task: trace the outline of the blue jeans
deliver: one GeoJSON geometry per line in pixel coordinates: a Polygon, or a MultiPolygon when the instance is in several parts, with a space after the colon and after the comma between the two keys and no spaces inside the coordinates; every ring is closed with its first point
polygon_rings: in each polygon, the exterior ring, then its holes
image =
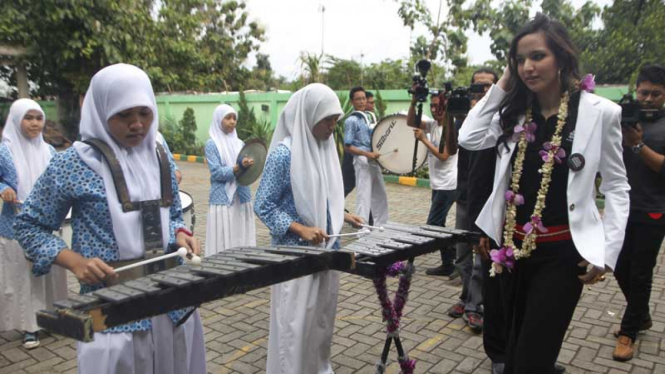
{"type": "MultiPolygon", "coordinates": [[[[432,225],[444,227],[446,224],[446,218],[451,207],[454,202],[457,195],[456,190],[432,190],[432,195],[430,211],[427,221],[427,225],[432,225]]],[[[446,269],[450,269],[454,268],[454,263],[456,251],[454,246],[440,249],[442,264],[446,269]]]]}

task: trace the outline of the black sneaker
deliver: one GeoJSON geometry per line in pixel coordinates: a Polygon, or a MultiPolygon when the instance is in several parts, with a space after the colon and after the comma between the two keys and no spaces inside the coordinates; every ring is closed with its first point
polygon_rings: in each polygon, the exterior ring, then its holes
{"type": "Polygon", "coordinates": [[[22,343],[24,348],[29,350],[32,349],[39,347],[40,343],[39,339],[38,332],[25,332],[23,338],[22,343]]]}
{"type": "Polygon", "coordinates": [[[449,276],[453,273],[455,268],[453,267],[447,267],[443,265],[437,267],[428,269],[427,268],[426,273],[427,275],[438,276],[449,276]]]}
{"type": "Polygon", "coordinates": [[[566,372],[566,368],[563,366],[559,364],[555,363],[554,368],[554,373],[557,374],[562,374],[566,372]]]}

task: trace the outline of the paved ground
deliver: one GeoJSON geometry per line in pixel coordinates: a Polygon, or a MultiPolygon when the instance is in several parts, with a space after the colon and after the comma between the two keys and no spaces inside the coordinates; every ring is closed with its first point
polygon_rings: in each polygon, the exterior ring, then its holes
{"type": "MultiPolygon", "coordinates": [[[[665,373],[665,278],[664,259],[662,254],[658,262],[652,295],[652,315],[655,326],[638,340],[637,357],[628,363],[613,362],[611,358],[614,342],[611,332],[617,326],[624,307],[624,301],[616,282],[610,276],[608,281],[585,290],[578,306],[559,359],[567,368],[569,373],[665,373]]],[[[401,334],[405,346],[417,361],[416,373],[489,373],[490,364],[482,348],[482,338],[472,333],[461,320],[448,317],[445,312],[455,302],[460,292],[459,284],[446,278],[426,276],[423,269],[437,264],[437,256],[432,254],[417,259],[418,272],[414,277],[401,334]]],[[[206,335],[208,370],[210,374],[265,372],[269,311],[269,290],[262,290],[205,304],[201,309],[206,335]]],[[[385,339],[378,302],[371,281],[354,276],[342,275],[333,346],[333,360],[336,373],[372,373],[385,339]]],[[[15,331],[0,333],[0,373],[76,373],[76,342],[44,333],[41,348],[26,352],[20,345],[20,334],[15,331]]],[[[429,207],[430,190],[389,184],[388,191],[391,219],[403,223],[420,224],[425,222],[429,207]]],[[[185,176],[182,188],[194,196],[196,215],[196,234],[203,239],[207,209],[208,173],[205,165],[180,163],[185,176]]],[[[268,230],[257,220],[258,244],[269,243],[268,230]]],[[[392,363],[387,373],[398,373],[396,365],[392,363]]],[[[348,198],[347,207],[353,209],[354,196],[348,198]]],[[[70,290],[75,291],[78,287],[71,277],[70,290]]],[[[449,224],[455,223],[452,209],[449,224]]]]}

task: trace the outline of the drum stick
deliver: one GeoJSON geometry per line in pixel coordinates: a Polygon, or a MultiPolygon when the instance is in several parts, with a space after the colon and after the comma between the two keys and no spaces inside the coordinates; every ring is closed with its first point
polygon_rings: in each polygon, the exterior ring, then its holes
{"type": "Polygon", "coordinates": [[[379,156],[381,156],[396,152],[398,152],[398,148],[396,148],[390,151],[387,151],[379,154],[379,156]]]}
{"type": "Polygon", "coordinates": [[[361,224],[361,226],[367,228],[375,230],[378,230],[382,232],[385,231],[385,228],[381,226],[380,227],[368,225],[366,224],[361,224]]]}
{"type": "MultiPolygon", "coordinates": [[[[125,266],[121,267],[115,269],[115,273],[120,272],[155,262],[178,256],[182,257],[184,259],[188,259],[188,254],[187,250],[183,247],[181,247],[175,252],[160,256],[149,259],[125,266]]],[[[190,261],[195,264],[200,264],[201,260],[199,256],[193,255],[190,261]]]]}
{"type": "Polygon", "coordinates": [[[329,235],[329,238],[341,237],[352,236],[360,236],[365,235],[370,233],[370,230],[369,230],[363,229],[365,230],[360,230],[356,232],[352,233],[340,234],[329,235]]]}
{"type": "MultiPolygon", "coordinates": [[[[334,238],[352,236],[360,236],[365,235],[370,233],[370,230],[365,230],[365,229],[353,233],[337,234],[329,235],[328,238],[334,238]]],[[[304,239],[300,238],[299,239],[300,242],[305,241],[304,239]]]]}

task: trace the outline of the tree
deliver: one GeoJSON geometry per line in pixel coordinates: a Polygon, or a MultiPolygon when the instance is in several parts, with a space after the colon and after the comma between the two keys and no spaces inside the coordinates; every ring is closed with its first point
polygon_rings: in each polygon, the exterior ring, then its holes
{"type": "Polygon", "coordinates": [[[331,64],[325,75],[325,83],[334,90],[345,90],[363,84],[361,65],[357,62],[352,60],[348,60],[331,57],[328,60],[331,64]]]}
{"type": "MultiPolygon", "coordinates": [[[[444,0],[440,0],[436,20],[432,17],[432,13],[423,0],[396,0],[401,4],[397,14],[402,18],[404,25],[409,27],[413,30],[417,24],[425,26],[429,33],[428,37],[420,36],[411,47],[412,59],[424,58],[433,61],[440,61],[442,66],[451,66],[453,74],[457,68],[466,65],[467,38],[464,31],[466,25],[465,18],[458,18],[450,15],[441,19],[444,0]]],[[[463,4],[464,0],[446,0],[447,7],[453,9],[459,2],[463,4]]]]}
{"type": "Polygon", "coordinates": [[[256,65],[252,70],[249,78],[243,88],[250,89],[254,89],[268,91],[274,88],[279,88],[281,81],[275,77],[269,60],[269,56],[261,53],[257,53],[256,58],[256,65]]]}
{"type": "MultiPolygon", "coordinates": [[[[250,52],[256,50],[263,39],[263,30],[254,22],[249,22],[244,3],[218,0],[103,0],[91,2],[84,0],[17,0],[4,3],[0,17],[0,44],[27,47],[28,53],[24,56],[30,80],[38,87],[33,94],[59,97],[61,121],[71,133],[76,133],[79,117],[79,95],[85,92],[93,74],[105,66],[120,62],[131,63],[144,69],[151,78],[155,90],[197,90],[212,91],[237,89],[250,73],[242,64],[250,52]]],[[[3,69],[0,73],[0,78],[12,83],[11,70],[3,69]]]]}
{"type": "Polygon", "coordinates": [[[661,0],[614,0],[612,5],[604,9],[602,16],[604,27],[599,33],[598,39],[584,50],[583,57],[587,70],[595,74],[597,83],[632,83],[632,78],[641,65],[648,63],[665,63],[665,33],[662,28],[665,23],[665,3],[661,0]]]}

